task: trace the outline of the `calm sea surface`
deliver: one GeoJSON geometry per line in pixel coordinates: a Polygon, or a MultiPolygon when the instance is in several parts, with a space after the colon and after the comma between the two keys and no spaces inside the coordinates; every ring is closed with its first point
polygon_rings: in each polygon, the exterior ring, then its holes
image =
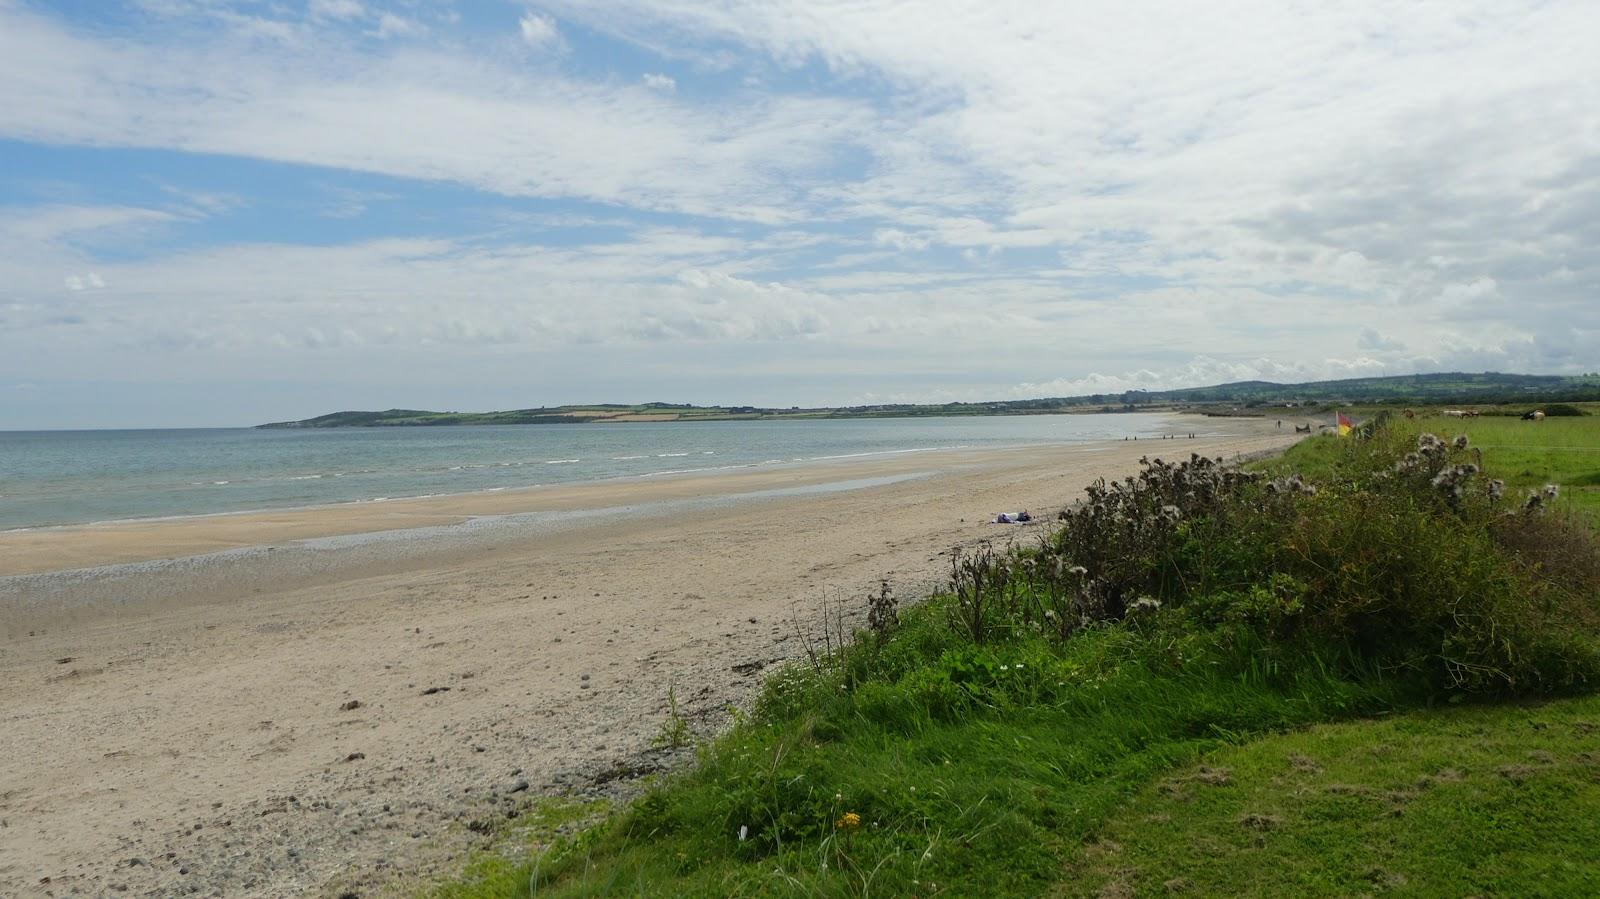
{"type": "Polygon", "coordinates": [[[306,430],[211,429],[49,432],[0,432],[0,529],[305,506],[696,471],[778,465],[811,460],[947,449],[1066,443],[1151,436],[1162,431],[1167,417],[1155,414],[829,420],[820,421],[549,425],[306,430]]]}

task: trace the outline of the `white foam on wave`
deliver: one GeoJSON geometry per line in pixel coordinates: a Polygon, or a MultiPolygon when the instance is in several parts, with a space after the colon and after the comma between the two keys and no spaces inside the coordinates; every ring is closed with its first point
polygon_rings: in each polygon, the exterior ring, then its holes
{"type": "Polygon", "coordinates": [[[664,470],[646,473],[640,477],[646,478],[668,475],[732,470],[753,467],[747,464],[732,464],[730,465],[664,470]]]}
{"type": "Polygon", "coordinates": [[[657,454],[657,458],[683,457],[690,454],[686,452],[681,452],[679,453],[663,453],[657,454]]]}
{"type": "Polygon", "coordinates": [[[870,451],[854,453],[818,456],[796,461],[821,461],[889,455],[961,450],[970,449],[972,445],[953,445],[951,446],[939,446],[870,451]]]}
{"type": "Polygon", "coordinates": [[[574,458],[570,459],[547,460],[544,464],[566,464],[580,462],[581,459],[574,458]]]}

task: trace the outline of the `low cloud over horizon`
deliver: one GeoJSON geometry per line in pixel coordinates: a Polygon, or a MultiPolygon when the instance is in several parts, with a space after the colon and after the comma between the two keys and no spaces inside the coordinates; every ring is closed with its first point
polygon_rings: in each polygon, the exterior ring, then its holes
{"type": "Polygon", "coordinates": [[[0,1],[0,429],[245,424],[351,408],[485,409],[602,401],[666,401],[786,406],[994,399],[1181,387],[1255,378],[1284,381],[1452,370],[1575,373],[1600,369],[1600,57],[1591,50],[1600,8],[1585,2],[1354,3],[1308,9],[1277,3],[954,3],[910,17],[899,2],[618,0],[422,3],[411,0],[139,0],[77,5],[0,1]]]}

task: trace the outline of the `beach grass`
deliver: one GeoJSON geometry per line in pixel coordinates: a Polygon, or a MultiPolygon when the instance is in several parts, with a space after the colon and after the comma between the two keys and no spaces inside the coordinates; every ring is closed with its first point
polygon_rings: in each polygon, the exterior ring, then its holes
{"type": "Polygon", "coordinates": [[[1094,486],[1058,531],[1029,549],[958,555],[948,592],[914,608],[885,611],[851,644],[779,670],[731,731],[701,747],[694,767],[656,783],[625,810],[480,876],[443,886],[438,896],[975,896],[1229,894],[1343,895],[1400,889],[1422,895],[1583,894],[1597,870],[1579,850],[1594,843],[1600,671],[1600,548],[1593,534],[1541,500],[1531,508],[1490,480],[1520,463],[1532,478],[1578,476],[1559,447],[1583,445],[1585,431],[1481,428],[1483,472],[1473,446],[1421,437],[1426,421],[1381,426],[1367,439],[1312,438],[1252,475],[1200,460],[1149,463],[1136,479],[1094,486]]]}

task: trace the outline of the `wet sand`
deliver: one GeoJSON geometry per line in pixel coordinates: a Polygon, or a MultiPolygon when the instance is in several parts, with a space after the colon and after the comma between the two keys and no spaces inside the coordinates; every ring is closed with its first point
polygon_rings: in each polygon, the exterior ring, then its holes
{"type": "Polygon", "coordinates": [[[784,469],[624,481],[350,506],[0,534],[0,591],[8,635],[0,648],[0,893],[55,896],[152,895],[300,896],[413,882],[454,866],[487,826],[546,794],[591,789],[606,773],[655,765],[647,747],[665,719],[669,685],[699,728],[714,728],[727,704],[747,700],[762,667],[802,653],[797,635],[815,624],[823,597],[845,598],[851,610],[884,577],[904,596],[922,595],[942,580],[950,547],[980,540],[1030,539],[1037,529],[983,524],[994,512],[1026,508],[1048,518],[1096,477],[1132,473],[1140,456],[1226,455],[1282,448],[1294,438],[1248,420],[1226,425],[1247,436],[878,457],[784,469]]]}

